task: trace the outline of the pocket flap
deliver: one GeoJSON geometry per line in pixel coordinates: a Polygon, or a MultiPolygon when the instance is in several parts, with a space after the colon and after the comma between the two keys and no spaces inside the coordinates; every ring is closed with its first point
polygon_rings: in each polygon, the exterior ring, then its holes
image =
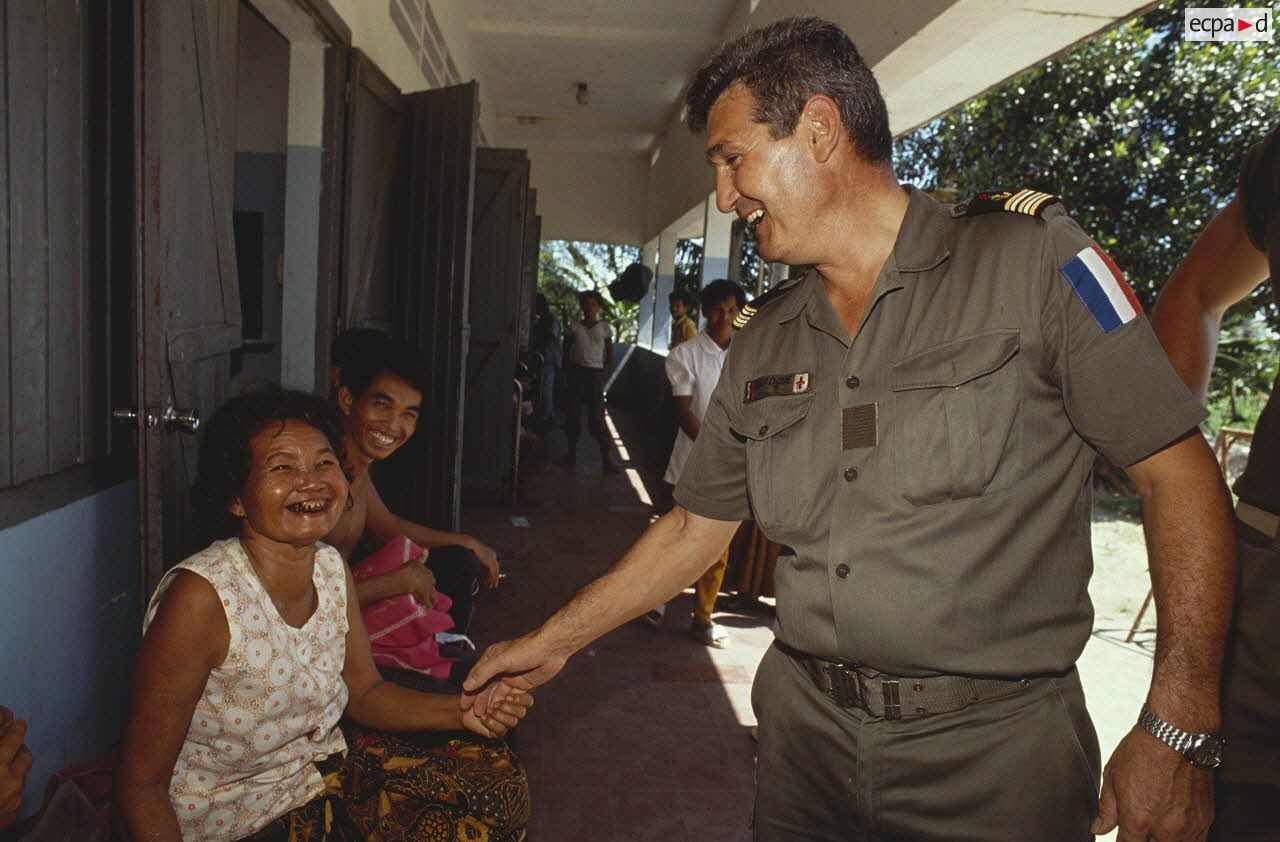
{"type": "Polygon", "coordinates": [[[947,387],[955,387],[998,370],[1018,353],[1020,342],[1020,331],[1016,329],[1000,329],[959,338],[904,358],[892,367],[891,389],[895,391],[947,387]]]}
{"type": "Polygon", "coordinates": [[[797,396],[778,397],[744,407],[740,422],[732,425],[733,431],[743,438],[761,441],[772,437],[794,425],[805,418],[813,402],[813,394],[797,396]]]}

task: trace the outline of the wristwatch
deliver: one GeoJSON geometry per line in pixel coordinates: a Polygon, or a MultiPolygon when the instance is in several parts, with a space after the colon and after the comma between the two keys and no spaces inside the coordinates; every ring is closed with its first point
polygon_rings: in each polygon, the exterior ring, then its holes
{"type": "Polygon", "coordinates": [[[1137,723],[1154,737],[1167,745],[1180,754],[1195,767],[1204,770],[1211,770],[1221,766],[1224,741],[1222,737],[1211,733],[1190,733],[1182,730],[1157,717],[1145,703],[1137,723]]]}

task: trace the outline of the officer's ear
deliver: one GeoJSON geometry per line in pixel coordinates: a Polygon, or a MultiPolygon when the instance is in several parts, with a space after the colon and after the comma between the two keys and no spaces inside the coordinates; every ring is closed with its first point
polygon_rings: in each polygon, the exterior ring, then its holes
{"type": "Polygon", "coordinates": [[[800,130],[803,134],[812,153],[818,162],[825,163],[836,150],[843,135],[843,126],[838,105],[828,96],[819,94],[811,97],[806,103],[800,119],[800,130]]]}

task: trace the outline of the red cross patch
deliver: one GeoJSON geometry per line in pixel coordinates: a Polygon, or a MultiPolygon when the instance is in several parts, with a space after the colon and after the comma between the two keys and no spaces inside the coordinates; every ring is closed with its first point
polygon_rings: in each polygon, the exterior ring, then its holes
{"type": "Polygon", "coordinates": [[[793,379],[793,392],[798,394],[806,391],[809,384],[809,378],[808,373],[797,373],[793,379]]]}

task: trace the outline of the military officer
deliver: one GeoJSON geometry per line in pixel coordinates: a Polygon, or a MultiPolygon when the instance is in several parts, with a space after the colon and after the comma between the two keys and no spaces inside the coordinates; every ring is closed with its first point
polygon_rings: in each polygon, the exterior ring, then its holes
{"type": "Polygon", "coordinates": [[[470,691],[494,677],[525,688],[546,682],[577,648],[676,593],[730,538],[738,521],[752,515],[770,538],[794,549],[777,568],[777,642],[759,666],[752,698],[760,725],[754,836],[758,840],[1083,840],[1120,822],[1120,839],[1200,839],[1209,822],[1218,719],[1217,685],[1233,577],[1228,497],[1198,426],[1205,413],[1172,370],[1121,273],[1048,195],[1031,191],[989,194],[950,208],[898,183],[890,167],[891,139],[884,101],[870,72],[840,28],[814,17],[783,20],[724,45],[696,75],[687,98],[690,128],[705,131],[719,208],[753,224],[764,259],[813,268],[748,308],[675,496],[679,506],[649,528],[619,562],[533,633],[490,649],[471,674],[470,691]],[[1161,631],[1148,705],[1109,763],[1100,801],[1098,749],[1074,665],[1090,633],[1090,476],[1095,450],[1128,469],[1142,497],[1161,631]]]}

